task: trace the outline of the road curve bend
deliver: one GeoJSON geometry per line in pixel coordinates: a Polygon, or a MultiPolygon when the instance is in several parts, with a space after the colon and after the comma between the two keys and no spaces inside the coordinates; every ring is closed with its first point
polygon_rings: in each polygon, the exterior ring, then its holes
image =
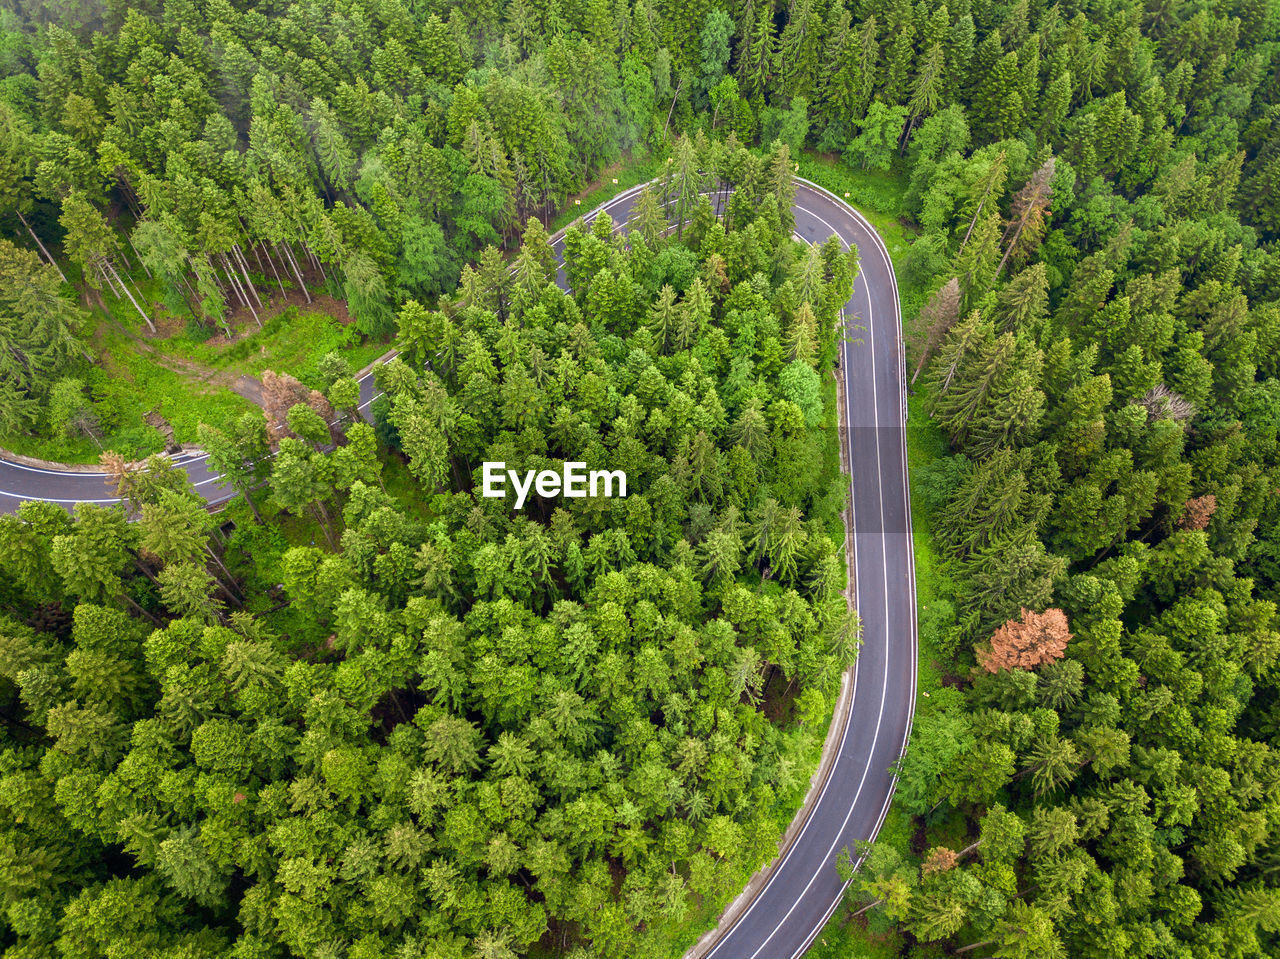
{"type": "MultiPolygon", "coordinates": [[[[754,888],[690,954],[703,959],[795,959],[806,951],[838,904],[844,887],[834,865],[841,850],[876,835],[886,815],[896,782],[891,766],[906,749],[916,694],[917,651],[914,560],[911,533],[905,431],[906,385],[898,291],[888,252],[874,228],[848,204],[809,181],[799,180],[793,210],[797,237],[818,244],[835,235],[859,252],[860,270],[845,312],[847,333],[837,373],[843,377],[848,428],[844,445],[851,482],[854,533],[852,545],[856,604],[864,630],[859,658],[844,682],[852,684],[846,722],[827,739],[836,752],[825,777],[813,786],[783,852],[751,883],[754,888]]],[[[71,506],[78,502],[111,503],[102,472],[69,472],[0,459],[0,512],[13,512],[23,500],[38,499],[71,506]]],[[[198,492],[214,504],[234,495],[210,470],[204,455],[187,453],[175,460],[188,472],[198,492]]],[[[635,187],[584,216],[585,222],[606,211],[623,230],[642,187],[635,187]]],[[[366,411],[376,394],[371,371],[361,378],[361,409],[366,411]]],[[[558,256],[563,254],[563,231],[552,240],[558,256]]]]}

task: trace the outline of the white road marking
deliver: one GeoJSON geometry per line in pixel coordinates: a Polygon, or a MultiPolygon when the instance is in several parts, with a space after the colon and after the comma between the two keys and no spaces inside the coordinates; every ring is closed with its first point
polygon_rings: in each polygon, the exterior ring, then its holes
{"type": "Polygon", "coordinates": [[[22,501],[61,503],[98,503],[113,504],[121,501],[117,498],[92,499],[76,498],[71,499],[47,497],[34,498],[28,495],[15,493],[0,489],[0,496],[5,496],[22,501]]]}
{"type": "MultiPolygon", "coordinates": [[[[889,645],[886,641],[886,661],[876,728],[859,785],[836,838],[811,878],[782,919],[778,921],[749,959],[755,959],[789,918],[828,863],[831,854],[839,845],[870,771],[883,719],[889,672],[889,645]]],[[[889,574],[887,562],[887,526],[884,509],[883,466],[879,438],[878,391],[872,390],[876,437],[876,486],[881,522],[881,548],[885,590],[884,594],[886,639],[889,632],[889,574]]],[[[885,266],[894,291],[894,314],[897,336],[894,352],[901,341],[901,320],[896,280],[892,265],[875,229],[855,210],[820,189],[811,189],[813,193],[833,199],[842,213],[845,207],[852,213],[856,223],[865,230],[885,266]]],[[[764,887],[706,954],[706,959],[710,959],[763,898],[777,876],[781,873],[813,821],[812,813],[779,863],[775,865],[764,887]]],[[[917,662],[916,625],[913,606],[909,618],[912,637],[911,652],[911,702],[915,699],[917,662]]],[[[838,896],[825,914],[822,923],[811,931],[792,959],[804,954],[841,901],[838,896]]],[[[867,299],[868,343],[873,339],[874,318],[869,279],[860,271],[867,299]]],[[[909,493],[907,485],[905,432],[902,436],[903,492],[908,532],[910,528],[909,493]]],[[[877,835],[887,815],[897,778],[895,773],[871,836],[877,835]]],[[[849,714],[850,720],[842,734],[837,754],[842,754],[847,739],[856,700],[859,657],[854,666],[855,684],[849,714]]],[[[818,213],[803,207],[805,213],[822,223],[848,249],[852,244],[818,213]]],[[[858,535],[855,521],[853,548],[855,559],[855,595],[861,610],[860,589],[863,578],[856,576],[859,562],[857,546],[858,535]]],[[[910,594],[913,604],[915,595],[913,546],[908,535],[908,551],[910,594]]],[[[829,776],[812,808],[815,812],[821,804],[833,777],[829,776]]],[[[846,390],[846,404],[852,423],[852,390],[846,390]]],[[[904,752],[911,726],[909,718],[899,756],[904,752]]],[[[848,343],[843,346],[846,366],[841,375],[848,375],[848,343]]],[[[871,354],[873,384],[876,373],[874,349],[871,354]]],[[[901,371],[894,374],[902,391],[901,371]]],[[[850,470],[854,469],[850,445],[850,470]]],[[[801,181],[803,186],[811,186],[805,181],[801,181]]],[[[854,867],[862,863],[861,856],[854,867]]]]}

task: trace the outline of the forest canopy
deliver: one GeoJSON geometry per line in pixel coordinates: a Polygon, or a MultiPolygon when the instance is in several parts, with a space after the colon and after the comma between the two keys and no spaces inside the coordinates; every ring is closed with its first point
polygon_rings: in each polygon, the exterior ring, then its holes
{"type": "Polygon", "coordinates": [[[842,490],[830,373],[856,264],[836,240],[807,248],[791,240],[765,168],[757,181],[739,180],[732,214],[719,221],[704,206],[676,241],[651,189],[640,202],[655,230],[622,240],[606,215],[568,234],[565,264],[574,292],[561,291],[545,231],[532,220],[511,270],[495,259],[437,311],[408,302],[399,315],[404,354],[380,369],[374,426],[340,414],[341,378],[322,395],[285,376],[270,379],[267,416],[252,413],[235,436],[208,434],[210,451],[246,493],[265,479],[269,506],[308,520],[320,545],[281,543],[277,515],[261,525],[243,508],[233,531],[204,511],[184,475],[158,458],[139,468],[116,464],[124,506],[25,504],[0,520],[0,661],[7,727],[0,786],[5,812],[4,936],[9,955],[118,955],[123,942],[155,956],[489,956],[523,954],[536,944],[603,955],[666,955],[694,915],[728,899],[749,870],[767,859],[804,788],[835,689],[856,648],[857,625],[844,594],[842,490]],[[629,476],[626,498],[530,499],[523,511],[480,495],[474,474],[486,459],[555,467],[567,460],[609,463],[629,476]],[[375,433],[407,462],[409,489],[399,499],[388,491],[375,433]]]}
{"type": "Polygon", "coordinates": [[[1278,8],[1266,0],[866,0],[367,2],[67,2],[0,11],[0,431],[97,435],[125,426],[106,371],[84,357],[104,314],[147,335],[159,319],[179,317],[197,338],[248,327],[281,301],[340,300],[360,336],[403,350],[381,373],[373,427],[359,420],[359,390],[342,358],[262,377],[264,409],[200,429],[200,443],[243,497],[212,521],[167,461],[107,463],[128,509],[29,504],[0,522],[4,747],[0,755],[0,942],[12,957],[240,957],[505,956],[544,952],[663,956],[767,855],[802,786],[835,681],[856,640],[842,601],[841,504],[829,373],[853,266],[835,245],[799,249],[790,241],[790,177],[800,162],[894,231],[913,375],[911,466],[921,555],[922,696],[887,835],[867,855],[832,934],[873,935],[881,952],[1017,957],[1265,957],[1279,953],[1280,633],[1280,92],[1278,8]],[[568,458],[614,462],[638,478],[635,496],[576,506],[536,502],[519,518],[470,492],[484,458],[551,468],[568,458]],[[546,232],[558,208],[588,186],[638,162],[660,169],[624,243],[605,218],[567,233],[562,293],[546,232]],[[724,219],[697,196],[735,185],[724,219]]]}

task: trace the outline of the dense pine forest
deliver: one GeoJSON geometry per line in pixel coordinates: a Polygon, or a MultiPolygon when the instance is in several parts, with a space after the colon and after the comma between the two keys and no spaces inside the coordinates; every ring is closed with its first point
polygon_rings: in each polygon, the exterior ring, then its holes
{"type": "MultiPolygon", "coordinates": [[[[629,245],[605,216],[570,236],[565,268],[576,293],[562,292],[547,235],[534,219],[509,272],[499,261],[438,312],[408,302],[400,315],[405,353],[381,368],[376,428],[349,415],[352,380],[339,376],[321,393],[285,375],[270,382],[267,416],[248,414],[233,433],[204,433],[217,462],[246,494],[265,481],[268,516],[249,500],[233,509],[235,529],[209,517],[182,472],[161,459],[117,465],[116,486],[129,508],[28,503],[0,521],[6,615],[0,649],[8,739],[3,756],[5,939],[10,956],[503,956],[589,947],[598,955],[669,955],[695,913],[724,902],[770,854],[806,783],[840,677],[855,652],[858,626],[844,596],[842,493],[830,371],[855,265],[836,242],[802,249],[789,236],[768,166],[738,182],[726,221],[716,219],[706,198],[672,239],[656,189],[644,194],[629,245]],[[533,499],[517,514],[507,501],[480,498],[469,473],[483,460],[548,465],[566,460],[609,463],[629,476],[626,498],[533,499]],[[308,521],[315,546],[281,539],[281,509],[308,521]],[[397,494],[377,456],[380,442],[408,463],[397,494]]],[[[785,183],[791,167],[784,146],[774,160],[785,183]]]]}
{"type": "Polygon", "coordinates": [[[809,248],[790,239],[794,164],[807,163],[911,237],[896,257],[909,324],[913,490],[921,564],[922,695],[890,825],[866,857],[817,952],[824,956],[1267,957],[1280,953],[1280,204],[1280,10],[1269,0],[773,2],[237,2],[163,3],[20,3],[0,16],[0,435],[84,438],[100,443],[121,507],[26,505],[0,523],[0,944],[12,959],[314,959],[675,956],[767,858],[804,791],[858,627],[847,609],[833,363],[856,264],[834,243],[809,248]],[[366,424],[347,356],[262,374],[261,410],[209,413],[196,438],[243,497],[211,516],[170,461],[110,453],[136,426],[100,350],[104,322],[131,331],[140,349],[175,324],[193,339],[249,337],[287,306],[338,311],[361,344],[399,347],[366,424]],[[608,461],[634,478],[625,500],[533,501],[519,513],[476,492],[482,460],[552,468],[565,460],[608,461]],[[658,172],[625,238],[604,217],[567,233],[563,292],[547,233],[564,204],[595,183],[647,162],[658,172]]]}

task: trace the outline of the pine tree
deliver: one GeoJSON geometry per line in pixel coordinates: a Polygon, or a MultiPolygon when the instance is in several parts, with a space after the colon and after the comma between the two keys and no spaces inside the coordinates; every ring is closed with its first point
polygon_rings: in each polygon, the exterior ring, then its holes
{"type": "Polygon", "coordinates": [[[1048,300],[1048,275],[1044,263],[1036,263],[1015,275],[998,293],[995,317],[998,329],[1002,331],[1016,331],[1024,330],[1038,339],[1047,316],[1048,300]]]}
{"type": "Polygon", "coordinates": [[[950,26],[945,40],[946,62],[946,98],[951,101],[957,100],[968,85],[966,81],[970,74],[970,67],[975,51],[976,30],[971,13],[964,13],[950,26]]]}
{"type": "Polygon", "coordinates": [[[948,433],[955,446],[986,454],[1004,444],[1025,442],[1033,436],[1043,414],[1044,396],[1038,385],[1042,356],[1039,350],[1021,343],[1008,333],[995,337],[990,321],[977,316],[953,329],[939,356],[936,378],[938,391],[934,402],[933,415],[948,433]]]}
{"type": "Polygon", "coordinates": [[[256,519],[261,522],[262,518],[251,492],[265,477],[269,447],[264,417],[257,413],[244,413],[226,432],[202,423],[198,429],[200,444],[209,456],[209,464],[249,505],[256,519]]]}
{"type": "Polygon", "coordinates": [[[960,301],[959,281],[953,276],[931,298],[919,314],[917,324],[924,326],[927,331],[926,339],[920,348],[920,358],[911,380],[913,385],[959,317],[960,301]]]}
{"type": "Polygon", "coordinates": [[[54,270],[44,264],[34,255],[0,239],[0,383],[0,419],[12,433],[31,427],[39,419],[41,403],[73,361],[86,352],[76,337],[85,319],[74,306],[61,295],[61,284],[54,270]]]}
{"type": "Polygon", "coordinates": [[[751,32],[749,47],[739,58],[738,74],[745,97],[753,101],[763,101],[766,92],[770,89],[774,70],[775,54],[774,50],[776,41],[771,7],[757,0],[757,10],[751,32]]]}
{"type": "Polygon", "coordinates": [[[1021,96],[1017,54],[1011,52],[1002,57],[980,83],[974,101],[975,128],[988,140],[996,141],[1012,136],[1023,118],[1023,105],[1021,96]]]}
{"type": "Polygon", "coordinates": [[[916,59],[914,44],[914,29],[909,21],[895,32],[888,59],[887,74],[882,95],[885,102],[890,105],[904,104],[910,96],[912,88],[911,77],[913,63],[916,59]]]}
{"type": "Polygon", "coordinates": [[[923,116],[933,113],[942,103],[943,87],[944,55],[941,46],[935,43],[929,50],[917,73],[912,93],[907,105],[908,122],[900,140],[900,153],[905,153],[907,144],[916,125],[923,116]]]}
{"type": "Polygon", "coordinates": [[[996,270],[997,278],[1012,257],[1016,256],[1018,260],[1025,259],[1039,242],[1044,230],[1044,217],[1052,198],[1052,181],[1055,169],[1054,158],[1050,155],[1014,197],[1009,221],[1002,242],[1006,250],[996,270]]]}
{"type": "Polygon", "coordinates": [[[817,28],[818,15],[815,11],[813,0],[791,0],[786,24],[779,39],[776,60],[779,69],[781,90],[789,98],[799,97],[812,98],[814,75],[817,68],[818,44],[821,36],[817,28]]]}
{"type": "Polygon", "coordinates": [[[69,256],[82,267],[86,281],[96,291],[104,281],[114,295],[127,297],[152,332],[157,331],[150,317],[142,308],[127,284],[127,274],[123,277],[116,269],[114,261],[120,250],[119,240],[100,214],[81,193],[72,192],[63,200],[61,216],[59,220],[66,232],[65,245],[69,256]]]}

